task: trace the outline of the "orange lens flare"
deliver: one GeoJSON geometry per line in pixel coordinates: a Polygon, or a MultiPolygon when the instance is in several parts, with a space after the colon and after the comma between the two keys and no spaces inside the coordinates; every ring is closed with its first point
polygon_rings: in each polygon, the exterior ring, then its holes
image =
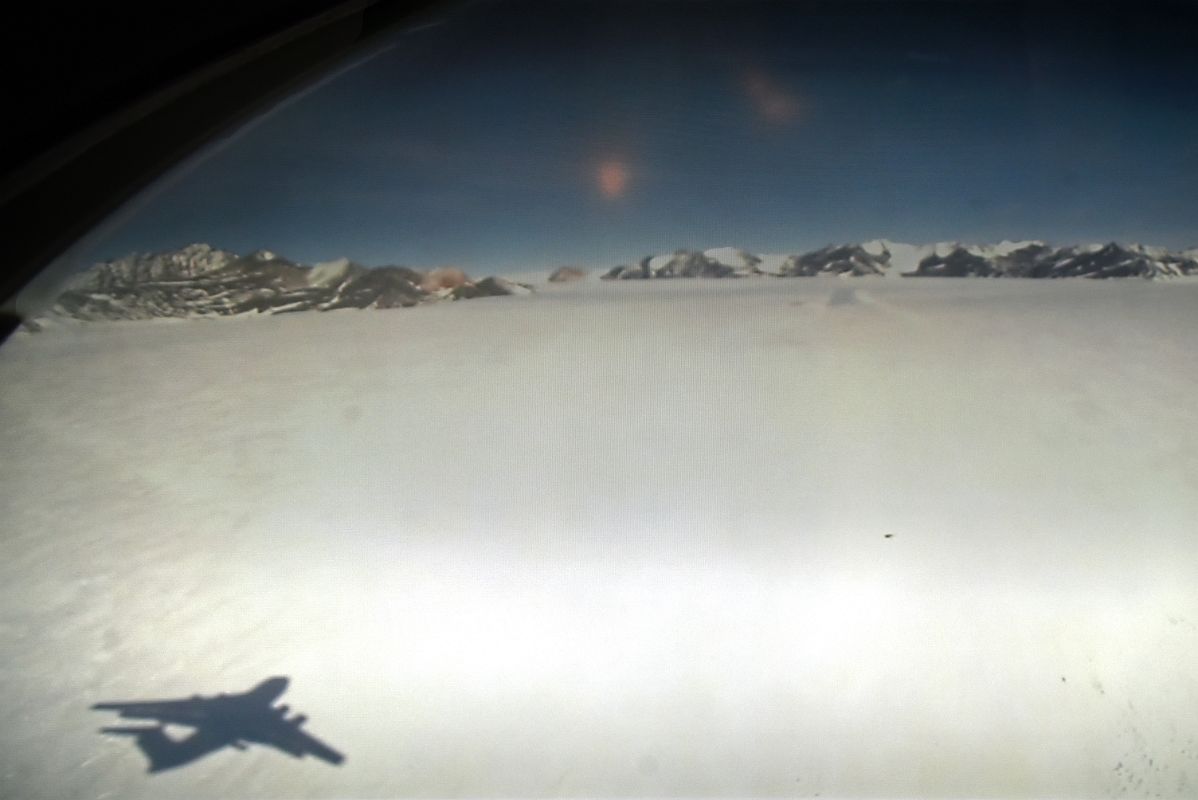
{"type": "Polygon", "coordinates": [[[605,198],[614,199],[622,196],[626,191],[630,178],[628,167],[622,161],[610,160],[600,164],[596,174],[598,187],[601,193],[605,198]]]}

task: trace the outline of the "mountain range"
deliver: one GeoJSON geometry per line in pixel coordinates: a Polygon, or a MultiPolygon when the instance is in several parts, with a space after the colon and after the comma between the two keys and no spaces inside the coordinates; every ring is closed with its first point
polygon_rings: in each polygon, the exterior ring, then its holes
{"type": "Polygon", "coordinates": [[[909,245],[881,239],[859,244],[832,245],[802,254],[775,254],[759,255],[732,248],[718,248],[704,251],[678,250],[671,254],[644,257],[635,265],[619,265],[601,275],[602,280],[686,277],[745,277],[755,275],[794,277],[833,274],[851,276],[888,275],[919,277],[1119,278],[1124,277],[1161,278],[1198,274],[1198,248],[1174,253],[1163,248],[1115,243],[1057,247],[1039,241],[1005,242],[995,245],[966,245],[950,242],[927,245],[909,245]]]}
{"type": "MultiPolygon", "coordinates": [[[[429,302],[529,293],[531,286],[495,276],[475,281],[453,267],[424,271],[401,266],[364,267],[345,258],[308,267],[263,249],[244,256],[200,243],[174,251],[133,255],[95,265],[77,275],[57,298],[50,315],[86,320],[144,319],[162,317],[209,317],[318,310],[408,307],[429,302]]],[[[1177,252],[1156,247],[1113,243],[1056,247],[1039,241],[1005,242],[995,245],[966,245],[948,242],[920,246],[877,239],[866,243],[835,245],[800,254],[756,254],[726,246],[703,251],[683,249],[642,259],[635,265],[617,265],[600,276],[605,280],[682,278],[793,277],[823,275],[860,276],[1038,278],[1167,278],[1198,274],[1198,248],[1177,252]]],[[[585,271],[572,267],[572,280],[585,275],[585,271]]]]}

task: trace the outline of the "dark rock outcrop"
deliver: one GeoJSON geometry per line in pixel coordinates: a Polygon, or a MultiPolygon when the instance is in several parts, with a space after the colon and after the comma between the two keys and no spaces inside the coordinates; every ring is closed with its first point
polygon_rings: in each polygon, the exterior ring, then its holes
{"type": "Polygon", "coordinates": [[[885,274],[889,266],[890,253],[884,250],[879,254],[872,253],[859,245],[826,246],[828,247],[788,259],[779,274],[785,277],[808,276],[823,274],[844,274],[856,276],[885,274]]]}
{"type": "Polygon", "coordinates": [[[914,276],[953,277],[993,277],[1001,274],[997,267],[987,259],[959,247],[944,256],[933,254],[921,260],[916,271],[910,274],[914,276]]]}

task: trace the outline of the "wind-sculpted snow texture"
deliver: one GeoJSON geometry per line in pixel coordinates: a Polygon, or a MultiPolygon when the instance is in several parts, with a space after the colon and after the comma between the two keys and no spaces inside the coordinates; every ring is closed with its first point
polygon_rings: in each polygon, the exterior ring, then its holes
{"type": "Polygon", "coordinates": [[[200,317],[355,308],[388,308],[407,307],[438,299],[463,299],[524,293],[527,288],[498,277],[439,289],[427,287],[424,272],[400,266],[368,268],[344,259],[308,267],[263,250],[244,256],[200,244],[172,252],[135,255],[97,265],[84,272],[57,298],[54,314],[86,320],[141,319],[160,317],[200,317]]]}
{"type": "Polygon", "coordinates": [[[881,240],[860,244],[831,245],[805,254],[758,255],[726,247],[707,251],[679,250],[670,255],[645,257],[636,266],[622,265],[611,268],[601,277],[606,280],[687,277],[729,278],[768,275],[783,277],[799,277],[829,274],[849,276],[962,277],[1060,278],[1067,277],[1108,278],[1127,277],[1160,278],[1198,274],[1198,259],[1194,250],[1177,253],[1155,247],[1116,244],[1056,247],[1040,242],[1003,243],[998,245],[965,245],[949,243],[915,246],[881,240]]]}

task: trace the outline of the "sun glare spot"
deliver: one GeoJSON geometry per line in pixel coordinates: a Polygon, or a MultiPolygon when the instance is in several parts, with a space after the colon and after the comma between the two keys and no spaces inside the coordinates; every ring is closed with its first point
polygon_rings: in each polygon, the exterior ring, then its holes
{"type": "Polygon", "coordinates": [[[599,165],[596,175],[598,187],[602,195],[608,199],[614,199],[624,195],[630,178],[628,167],[620,160],[608,160],[599,165]]]}
{"type": "Polygon", "coordinates": [[[744,75],[743,86],[749,100],[757,114],[767,122],[779,124],[792,121],[798,116],[800,105],[796,97],[765,73],[755,70],[750,70],[744,75]]]}

